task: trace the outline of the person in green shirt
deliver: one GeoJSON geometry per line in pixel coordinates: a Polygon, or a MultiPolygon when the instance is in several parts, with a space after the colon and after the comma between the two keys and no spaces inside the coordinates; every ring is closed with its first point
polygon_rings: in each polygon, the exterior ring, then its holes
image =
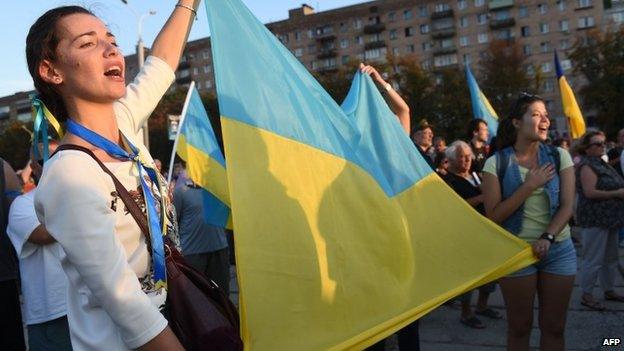
{"type": "Polygon", "coordinates": [[[508,323],[507,344],[508,350],[528,350],[533,321],[533,306],[536,293],[539,301],[540,350],[565,350],[564,335],[567,311],[577,266],[575,249],[570,239],[570,231],[567,224],[572,215],[575,192],[575,177],[571,158],[567,151],[546,144],[550,122],[544,101],[538,96],[522,93],[516,102],[509,116],[501,121],[497,133],[498,151],[486,161],[483,171],[482,189],[486,216],[520,238],[530,243],[538,262],[499,280],[507,311],[508,323]]]}

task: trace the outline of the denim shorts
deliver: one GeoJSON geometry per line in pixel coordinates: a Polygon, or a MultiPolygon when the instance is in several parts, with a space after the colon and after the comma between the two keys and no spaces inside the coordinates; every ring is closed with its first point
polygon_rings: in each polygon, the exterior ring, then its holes
{"type": "Polygon", "coordinates": [[[550,246],[549,252],[545,258],[535,263],[508,275],[508,277],[517,277],[526,276],[541,272],[565,276],[575,275],[577,272],[577,261],[576,252],[571,238],[569,238],[560,242],[556,242],[550,246]]]}

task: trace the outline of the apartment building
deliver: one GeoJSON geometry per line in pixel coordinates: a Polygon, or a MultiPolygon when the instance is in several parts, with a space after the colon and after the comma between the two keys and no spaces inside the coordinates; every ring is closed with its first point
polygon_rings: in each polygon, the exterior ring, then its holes
{"type": "MultiPolygon", "coordinates": [[[[543,75],[542,95],[546,99],[556,129],[565,130],[566,124],[562,114],[553,60],[553,50],[557,48],[562,66],[573,89],[577,91],[584,82],[582,78],[572,75],[570,62],[566,54],[578,38],[582,38],[587,31],[594,28],[605,30],[624,23],[624,0],[377,0],[317,13],[309,4],[289,10],[287,19],[266,24],[267,28],[273,32],[310,71],[331,73],[352,59],[374,63],[387,61],[388,55],[415,57],[424,68],[433,72],[443,68],[471,65],[478,78],[479,62],[491,41],[499,39],[517,42],[527,59],[526,71],[534,75],[536,66],[543,75]]],[[[209,37],[188,42],[180,65],[176,73],[176,84],[184,87],[193,79],[201,92],[214,92],[215,85],[209,37]]],[[[5,107],[0,98],[0,122],[10,116],[17,118],[18,111],[24,119],[23,106],[5,107]]],[[[128,82],[137,74],[138,68],[136,55],[126,56],[126,75],[128,82]]],[[[586,118],[592,123],[591,111],[584,110],[586,118]]]]}

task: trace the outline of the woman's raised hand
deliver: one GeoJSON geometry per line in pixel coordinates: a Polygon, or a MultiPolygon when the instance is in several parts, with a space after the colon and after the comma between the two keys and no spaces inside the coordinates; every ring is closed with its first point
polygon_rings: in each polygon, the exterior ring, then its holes
{"type": "Polygon", "coordinates": [[[383,85],[387,84],[385,80],[383,79],[379,73],[373,66],[367,65],[360,63],[360,68],[359,66],[360,71],[366,74],[369,74],[377,84],[383,85]]]}

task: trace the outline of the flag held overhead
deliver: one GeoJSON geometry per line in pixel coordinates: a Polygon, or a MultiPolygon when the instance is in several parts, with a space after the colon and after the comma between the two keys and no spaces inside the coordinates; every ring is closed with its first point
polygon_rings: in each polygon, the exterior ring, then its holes
{"type": "Polygon", "coordinates": [[[557,77],[559,84],[562,100],[563,112],[568,121],[571,137],[574,139],[580,138],[585,133],[586,129],[585,123],[579,106],[573,92],[564,75],[558,57],[556,50],[555,49],[554,56],[557,77]]]}
{"type": "Polygon", "coordinates": [[[471,102],[473,113],[473,118],[478,119],[483,119],[488,125],[488,127],[490,138],[496,136],[498,125],[498,118],[497,114],[485,96],[480,89],[468,65],[466,67],[466,76],[471,98],[471,102]]]}
{"type": "Polygon", "coordinates": [[[331,350],[362,349],[391,334],[459,293],[534,262],[528,245],[479,215],[426,166],[408,137],[374,93],[370,77],[360,77],[354,93],[353,114],[347,115],[291,53],[249,11],[239,0],[206,1],[228,171],[228,177],[236,238],[237,267],[240,291],[241,328],[246,350],[331,350]]]}

